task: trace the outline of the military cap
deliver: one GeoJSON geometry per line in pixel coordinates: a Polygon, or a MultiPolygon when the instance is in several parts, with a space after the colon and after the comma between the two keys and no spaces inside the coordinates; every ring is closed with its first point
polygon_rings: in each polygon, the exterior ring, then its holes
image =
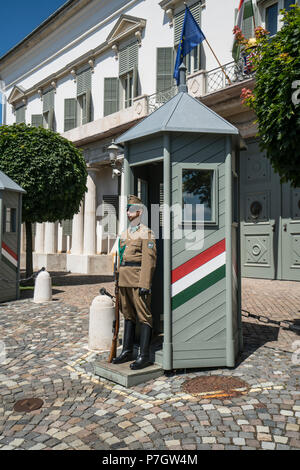
{"type": "Polygon", "coordinates": [[[134,195],[129,195],[128,198],[128,205],[138,205],[142,206],[143,204],[140,198],[139,198],[134,195]]]}

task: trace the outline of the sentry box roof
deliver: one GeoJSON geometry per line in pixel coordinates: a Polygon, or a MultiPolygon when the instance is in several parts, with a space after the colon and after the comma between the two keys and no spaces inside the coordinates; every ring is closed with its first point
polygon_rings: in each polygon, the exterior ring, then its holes
{"type": "Polygon", "coordinates": [[[180,92],[161,107],[135,126],[126,132],[117,139],[115,143],[123,143],[161,132],[179,132],[220,134],[227,135],[239,135],[238,129],[224,119],[199,101],[189,95],[185,92],[180,92]]]}
{"type": "Polygon", "coordinates": [[[1,170],[0,173],[0,190],[7,190],[21,193],[25,194],[27,192],[23,189],[10,178],[4,173],[1,170]]]}

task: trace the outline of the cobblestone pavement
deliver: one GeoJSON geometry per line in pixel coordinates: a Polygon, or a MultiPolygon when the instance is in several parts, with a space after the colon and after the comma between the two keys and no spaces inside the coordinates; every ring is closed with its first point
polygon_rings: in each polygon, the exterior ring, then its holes
{"type": "MultiPolygon", "coordinates": [[[[88,290],[74,281],[71,294],[67,286],[55,287],[54,302],[36,305],[27,299],[0,305],[0,338],[6,345],[6,358],[0,353],[0,449],[57,449],[102,449],[189,450],[212,449],[300,449],[300,395],[299,380],[300,376],[299,355],[285,350],[285,344],[300,338],[294,333],[283,338],[274,347],[274,337],[256,329],[272,327],[249,322],[246,318],[244,324],[244,350],[236,367],[232,369],[220,368],[216,369],[177,371],[141,385],[127,389],[99,378],[93,374],[93,364],[96,354],[87,349],[88,321],[88,306],[102,284],[111,289],[110,279],[100,280],[98,285],[91,284],[88,290]],[[182,385],[186,380],[203,375],[221,375],[242,378],[250,387],[239,397],[218,398],[188,395],[182,391],[182,385]],[[24,397],[40,397],[44,402],[42,409],[29,413],[18,413],[13,410],[14,403],[24,397]],[[79,295],[85,292],[85,306],[76,303],[79,295]]],[[[247,280],[249,284],[243,282],[243,308],[270,308],[265,314],[270,317],[275,309],[279,316],[288,310],[293,318],[298,318],[299,302],[298,284],[290,287],[286,296],[277,289],[268,291],[267,284],[263,287],[266,297],[266,302],[251,299],[251,292],[258,288],[255,283],[262,281],[247,280]],[[272,303],[272,294],[277,295],[280,301],[272,303]]]]}

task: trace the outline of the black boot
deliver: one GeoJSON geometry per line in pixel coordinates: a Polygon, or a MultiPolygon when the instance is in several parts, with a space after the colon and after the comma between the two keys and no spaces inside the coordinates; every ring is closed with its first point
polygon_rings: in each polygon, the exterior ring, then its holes
{"type": "Polygon", "coordinates": [[[119,364],[127,362],[133,360],[133,348],[135,333],[135,323],[134,323],[130,320],[126,320],[125,319],[124,324],[123,348],[120,355],[112,360],[113,365],[114,364],[119,364]]]}
{"type": "Polygon", "coordinates": [[[136,361],[129,365],[132,370],[136,370],[144,368],[152,364],[150,361],[149,352],[150,348],[150,344],[152,332],[152,328],[148,325],[144,323],[140,324],[140,353],[136,361]]]}

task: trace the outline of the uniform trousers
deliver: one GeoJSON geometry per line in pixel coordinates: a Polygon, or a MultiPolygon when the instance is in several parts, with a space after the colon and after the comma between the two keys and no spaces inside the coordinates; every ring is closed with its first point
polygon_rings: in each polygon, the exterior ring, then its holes
{"type": "Polygon", "coordinates": [[[135,323],[136,323],[138,317],[139,322],[149,325],[152,329],[152,316],[150,307],[151,303],[151,294],[144,296],[139,296],[139,287],[119,287],[120,298],[121,310],[124,316],[125,320],[130,320],[135,323]]]}

